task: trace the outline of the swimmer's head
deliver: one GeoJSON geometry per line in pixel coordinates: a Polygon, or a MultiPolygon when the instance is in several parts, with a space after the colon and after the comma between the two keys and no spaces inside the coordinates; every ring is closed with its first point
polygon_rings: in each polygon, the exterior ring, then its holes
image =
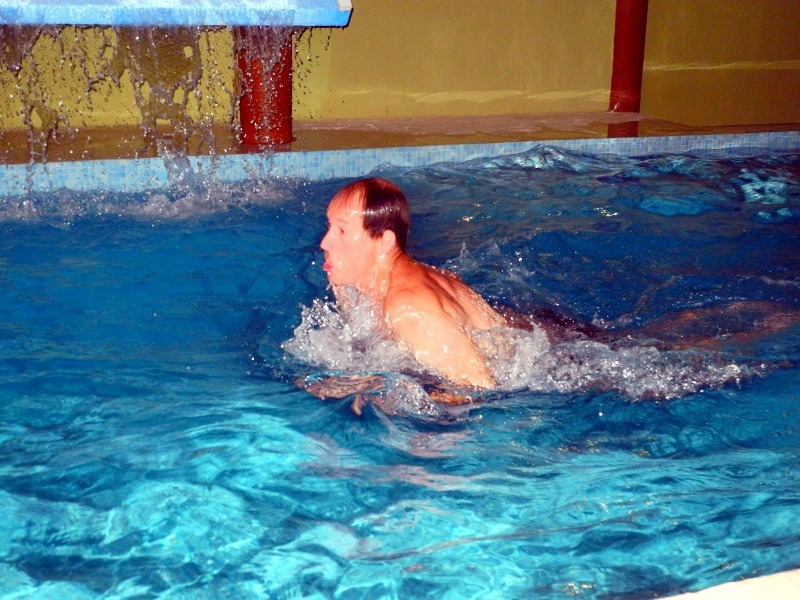
{"type": "Polygon", "coordinates": [[[405,197],[395,185],[385,180],[373,178],[356,181],[339,191],[330,202],[327,212],[328,229],[320,244],[324,254],[323,268],[330,283],[336,286],[346,285],[355,287],[365,293],[381,285],[377,274],[391,257],[404,252],[409,225],[409,208],[405,197]]]}
{"type": "Polygon", "coordinates": [[[355,203],[355,207],[363,213],[363,227],[371,238],[380,238],[385,231],[393,231],[398,248],[404,253],[410,224],[410,211],[406,197],[396,185],[386,179],[376,178],[368,178],[355,181],[341,189],[331,201],[331,205],[340,203],[345,204],[355,203]]]}

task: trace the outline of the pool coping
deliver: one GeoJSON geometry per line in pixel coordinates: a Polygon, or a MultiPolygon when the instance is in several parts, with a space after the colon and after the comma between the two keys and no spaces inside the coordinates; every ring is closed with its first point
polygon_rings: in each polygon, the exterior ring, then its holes
{"type": "Polygon", "coordinates": [[[795,569],[774,574],[725,583],[694,592],[665,597],[661,600],[751,600],[755,598],[768,598],[772,600],[793,600],[800,597],[800,569],[795,569]]]}
{"type": "Polygon", "coordinates": [[[0,197],[17,197],[40,193],[51,193],[63,189],[86,192],[111,192],[134,193],[167,188],[172,181],[188,176],[199,177],[213,173],[214,179],[224,182],[233,182],[256,178],[280,178],[313,180],[360,177],[382,166],[416,167],[526,152],[538,146],[546,146],[576,152],[630,156],[642,156],[661,153],[683,153],[693,151],[714,151],[724,156],[740,154],[745,149],[762,149],[776,151],[800,150],[800,131],[770,131],[750,133],[675,135],[621,138],[568,139],[356,149],[282,152],[183,157],[170,155],[148,158],[87,160],[44,163],[0,165],[0,197]]]}

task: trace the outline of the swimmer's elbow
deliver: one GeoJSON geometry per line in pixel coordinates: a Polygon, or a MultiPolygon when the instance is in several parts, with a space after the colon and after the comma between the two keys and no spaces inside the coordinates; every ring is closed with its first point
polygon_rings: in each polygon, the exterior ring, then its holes
{"type": "Polygon", "coordinates": [[[472,372],[455,374],[452,374],[447,378],[457,385],[461,385],[484,390],[491,390],[496,388],[496,382],[484,365],[483,368],[477,369],[472,372]]]}
{"type": "Polygon", "coordinates": [[[491,390],[496,388],[496,381],[488,374],[481,377],[472,384],[474,388],[475,387],[480,388],[484,390],[491,390]]]}
{"type": "MultiPolygon", "coordinates": [[[[466,361],[466,369],[464,365],[444,364],[439,360],[434,359],[431,352],[419,350],[413,353],[414,358],[422,365],[426,365],[444,379],[456,385],[486,390],[494,389],[496,385],[494,379],[485,364],[476,359],[466,361]]],[[[447,356],[447,346],[443,350],[440,356],[447,356]]]]}

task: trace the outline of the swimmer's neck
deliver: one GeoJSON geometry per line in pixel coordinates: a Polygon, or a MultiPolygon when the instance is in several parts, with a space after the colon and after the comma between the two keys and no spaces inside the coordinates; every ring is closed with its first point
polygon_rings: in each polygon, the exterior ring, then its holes
{"type": "Polygon", "coordinates": [[[391,288],[396,283],[393,279],[398,267],[402,268],[403,266],[416,264],[416,261],[403,251],[395,247],[385,255],[380,256],[376,259],[368,279],[361,285],[355,287],[363,294],[369,298],[378,306],[382,306],[391,288]]]}

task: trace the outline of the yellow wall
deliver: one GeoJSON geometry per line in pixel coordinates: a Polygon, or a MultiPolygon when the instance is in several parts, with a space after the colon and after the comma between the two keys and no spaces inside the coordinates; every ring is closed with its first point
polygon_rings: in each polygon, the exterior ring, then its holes
{"type": "MultiPolygon", "coordinates": [[[[331,31],[329,43],[326,35],[310,35],[319,52],[307,75],[299,75],[306,83],[298,89],[296,118],[340,118],[390,116],[531,113],[570,111],[601,111],[607,108],[612,55],[615,0],[489,0],[356,0],[349,27],[331,31]]],[[[302,58],[306,46],[302,38],[298,46],[302,58]]]]}
{"type": "Polygon", "coordinates": [[[649,7],[641,110],[644,114],[693,125],[800,123],[800,0],[649,0],[649,7]]]}
{"type": "MultiPolygon", "coordinates": [[[[59,122],[73,128],[137,124],[141,122],[143,109],[157,102],[148,85],[137,86],[124,66],[125,61],[141,64],[152,83],[174,92],[170,102],[185,109],[195,123],[211,117],[217,121],[229,120],[232,110],[231,92],[234,80],[230,33],[223,29],[207,31],[199,35],[194,30],[172,30],[159,33],[124,28],[119,34],[110,28],[84,28],[67,27],[59,29],[44,29],[35,39],[35,43],[25,44],[37,32],[32,28],[26,28],[12,36],[0,37],[0,58],[5,54],[5,61],[0,61],[0,129],[23,127],[29,122],[35,128],[51,129],[59,122]],[[154,54],[150,52],[149,35],[154,36],[161,51],[154,54]],[[30,46],[25,53],[19,53],[18,47],[30,46]],[[142,43],[133,42],[138,35],[142,43]],[[142,94],[137,103],[136,94],[142,94]]],[[[159,108],[153,106],[153,116],[159,117],[159,108]]],[[[168,111],[165,107],[162,111],[166,119],[168,111]]]]}
{"type": "MultiPolygon", "coordinates": [[[[294,118],[302,120],[392,116],[453,115],[603,111],[607,109],[613,46],[615,0],[356,0],[350,25],[343,29],[317,29],[302,34],[296,42],[294,118]]],[[[650,0],[641,112],[650,116],[699,125],[750,123],[800,122],[800,0],[650,0]]],[[[138,124],[142,112],[134,97],[148,98],[148,88],[138,89],[127,71],[121,71],[118,56],[124,40],[107,28],[63,29],[57,42],[48,35],[41,36],[17,73],[0,64],[0,129],[23,127],[27,117],[33,125],[49,127],[58,114],[66,114],[69,127],[138,124]],[[112,72],[118,81],[98,81],[88,90],[86,80],[100,71],[112,72]],[[29,115],[23,106],[35,107],[29,115]]],[[[204,74],[198,83],[175,74],[179,83],[172,97],[197,123],[226,123],[234,118],[234,76],[230,33],[217,29],[182,45],[185,53],[165,42],[154,68],[162,78],[173,55],[190,71],[200,63],[204,74]]],[[[8,59],[17,49],[0,39],[0,50],[8,59]]]]}
{"type": "MultiPolygon", "coordinates": [[[[349,27],[342,29],[318,29],[302,34],[296,42],[295,113],[296,119],[431,115],[529,113],[561,111],[603,111],[607,105],[613,38],[614,0],[502,0],[483,2],[476,0],[357,0],[349,27]]],[[[35,109],[31,119],[35,125],[53,119],[53,112],[68,111],[68,124],[73,127],[136,123],[141,116],[128,72],[119,73],[120,84],[99,83],[86,94],[83,73],[109,68],[118,38],[111,29],[65,29],[60,36],[71,46],[87,46],[87,56],[70,55],[68,69],[56,50],[57,44],[49,35],[42,35],[18,75],[0,66],[0,86],[7,105],[0,115],[0,128],[23,126],[21,94],[35,109]]],[[[210,42],[202,39],[194,45],[194,54],[212,55],[217,65],[201,82],[202,92],[190,96],[186,104],[195,120],[212,112],[217,123],[229,120],[233,80],[230,36],[215,31],[210,42]]],[[[164,49],[162,62],[175,54],[172,48],[164,49]]]]}

